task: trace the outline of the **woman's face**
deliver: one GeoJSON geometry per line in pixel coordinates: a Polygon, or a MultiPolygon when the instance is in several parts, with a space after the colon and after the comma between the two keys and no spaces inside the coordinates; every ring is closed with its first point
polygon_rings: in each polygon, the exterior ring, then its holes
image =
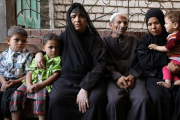
{"type": "Polygon", "coordinates": [[[162,31],[162,27],[160,23],[156,17],[152,17],[148,20],[148,24],[147,22],[149,32],[153,35],[156,36],[160,35],[162,31]]]}
{"type": "Polygon", "coordinates": [[[86,16],[85,15],[80,13],[81,14],[77,13],[71,13],[70,16],[73,27],[74,25],[74,29],[75,29],[77,34],[84,32],[87,25],[86,16]]]}

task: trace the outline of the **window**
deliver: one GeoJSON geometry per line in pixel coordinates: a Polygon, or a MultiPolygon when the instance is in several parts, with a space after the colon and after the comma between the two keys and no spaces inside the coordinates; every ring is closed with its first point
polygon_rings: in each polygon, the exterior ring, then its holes
{"type": "Polygon", "coordinates": [[[18,16],[17,21],[18,25],[22,26],[26,28],[40,28],[40,13],[39,15],[40,11],[40,0],[17,0],[17,14],[18,16]]]}

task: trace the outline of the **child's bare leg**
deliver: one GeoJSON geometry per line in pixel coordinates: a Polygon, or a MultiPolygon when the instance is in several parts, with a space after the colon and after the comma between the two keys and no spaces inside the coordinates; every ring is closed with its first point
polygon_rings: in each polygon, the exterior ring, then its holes
{"type": "Polygon", "coordinates": [[[166,78],[165,82],[160,81],[162,82],[157,82],[157,84],[167,88],[171,88],[171,81],[167,79],[166,78]]]}
{"type": "Polygon", "coordinates": [[[174,83],[174,85],[180,85],[180,80],[176,80],[174,83]]]}
{"type": "Polygon", "coordinates": [[[11,120],[11,118],[4,118],[4,120],[11,120]]]}
{"type": "Polygon", "coordinates": [[[12,119],[13,120],[20,120],[20,113],[22,112],[18,111],[13,111],[12,113],[11,111],[12,119]]]}
{"type": "Polygon", "coordinates": [[[39,115],[39,120],[46,120],[46,118],[45,114],[41,114],[41,116],[39,113],[38,117],[39,115]]]}

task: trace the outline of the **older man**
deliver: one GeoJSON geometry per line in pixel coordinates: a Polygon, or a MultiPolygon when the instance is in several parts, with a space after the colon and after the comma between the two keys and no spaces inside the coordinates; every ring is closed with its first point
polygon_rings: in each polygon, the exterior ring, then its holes
{"type": "Polygon", "coordinates": [[[133,35],[130,35],[126,33],[126,31],[128,27],[128,21],[126,15],[121,13],[115,13],[111,16],[109,25],[112,31],[112,35],[103,36],[102,38],[105,44],[106,44],[108,55],[108,62],[106,67],[109,74],[108,73],[107,80],[107,98],[108,96],[107,112],[108,120],[151,120],[152,112],[152,106],[146,89],[145,82],[142,80],[138,79],[135,77],[133,72],[131,72],[131,64],[136,55],[134,51],[135,51],[138,40],[138,38],[133,35]]]}

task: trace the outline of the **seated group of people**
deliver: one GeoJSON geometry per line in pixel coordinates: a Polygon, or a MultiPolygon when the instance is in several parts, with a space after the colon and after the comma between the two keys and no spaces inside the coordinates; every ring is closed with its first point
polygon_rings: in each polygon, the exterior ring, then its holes
{"type": "Polygon", "coordinates": [[[1,116],[6,120],[20,120],[21,111],[25,106],[26,98],[34,99],[34,113],[39,115],[39,120],[129,120],[180,120],[180,114],[179,106],[180,102],[180,81],[178,74],[180,75],[180,62],[178,48],[180,37],[180,13],[176,11],[171,12],[167,12],[165,16],[161,10],[157,8],[150,9],[145,15],[148,34],[140,37],[140,40],[135,36],[126,33],[128,26],[128,20],[126,15],[122,13],[115,13],[111,16],[109,25],[112,31],[110,35],[100,37],[83,6],[79,3],[74,3],[67,12],[67,25],[65,31],[59,36],[53,33],[46,34],[43,38],[42,52],[38,52],[33,60],[33,54],[25,48],[27,36],[27,32],[23,28],[16,26],[12,26],[8,31],[8,36],[6,39],[10,47],[5,51],[0,54],[0,58],[1,108],[1,116]],[[49,98],[48,106],[46,106],[47,94],[49,98]]]}

